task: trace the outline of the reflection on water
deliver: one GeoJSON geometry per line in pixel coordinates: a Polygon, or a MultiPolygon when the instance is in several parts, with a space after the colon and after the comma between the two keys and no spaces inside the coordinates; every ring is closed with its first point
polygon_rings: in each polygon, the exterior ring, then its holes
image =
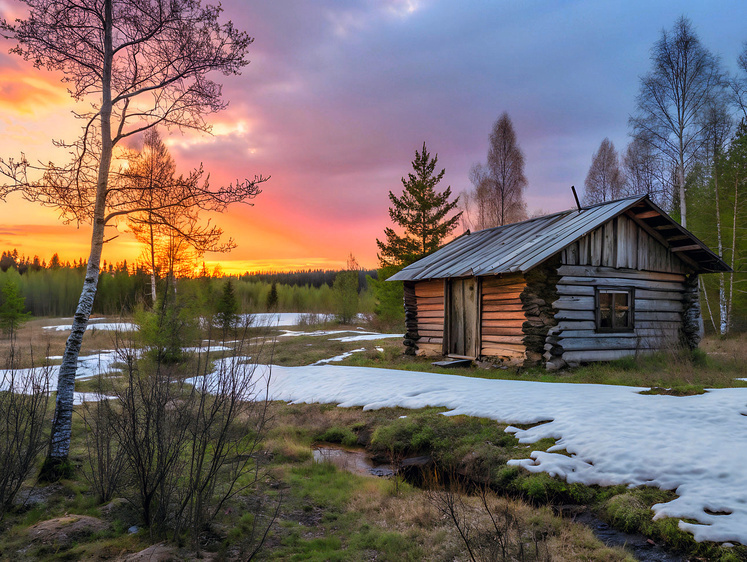
{"type": "Polygon", "coordinates": [[[338,468],[356,474],[368,476],[388,477],[394,474],[391,465],[385,464],[379,465],[375,465],[364,450],[347,449],[330,445],[313,447],[313,457],[315,462],[327,462],[333,464],[338,468]]]}

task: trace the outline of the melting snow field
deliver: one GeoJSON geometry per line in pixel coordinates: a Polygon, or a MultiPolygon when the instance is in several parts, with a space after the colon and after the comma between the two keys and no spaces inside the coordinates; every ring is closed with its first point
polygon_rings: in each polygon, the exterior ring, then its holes
{"type": "Polygon", "coordinates": [[[634,486],[646,485],[675,490],[679,497],[671,502],[654,506],[655,517],[671,517],[697,520],[698,524],[679,522],[680,528],[692,533],[698,541],[733,541],[747,544],[747,388],[713,390],[703,395],[684,397],[638,394],[643,389],[617,386],[492,380],[426,373],[355,367],[321,365],[302,367],[271,367],[270,399],[307,403],[336,403],[343,407],[362,406],[366,409],[399,406],[409,408],[443,406],[450,409],[447,415],[463,414],[489,418],[505,423],[528,424],[547,422],[526,430],[507,428],[523,443],[532,443],[546,437],[558,439],[556,446],[548,452],[534,452],[531,459],[510,462],[536,472],[543,471],[579,483],[604,485],[623,484],[634,486]]]}
{"type": "MultiPolygon", "coordinates": [[[[88,325],[88,330],[94,331],[96,330],[125,332],[138,330],[137,325],[132,323],[118,322],[95,322],[88,325]]],[[[67,324],[65,325],[56,325],[43,327],[44,330],[57,331],[65,331],[69,332],[72,328],[72,324],[67,324]]]]}

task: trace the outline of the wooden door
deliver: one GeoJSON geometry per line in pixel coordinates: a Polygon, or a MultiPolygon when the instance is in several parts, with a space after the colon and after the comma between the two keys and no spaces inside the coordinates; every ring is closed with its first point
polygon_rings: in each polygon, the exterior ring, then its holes
{"type": "Polygon", "coordinates": [[[463,279],[454,279],[450,281],[449,301],[448,354],[469,357],[476,357],[478,316],[478,294],[476,278],[467,278],[463,279]]]}

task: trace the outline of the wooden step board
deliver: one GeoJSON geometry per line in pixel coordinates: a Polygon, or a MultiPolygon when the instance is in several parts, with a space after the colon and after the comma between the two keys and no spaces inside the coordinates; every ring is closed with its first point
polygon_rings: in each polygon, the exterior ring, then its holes
{"type": "Polygon", "coordinates": [[[446,368],[463,367],[469,367],[473,364],[471,359],[451,359],[447,360],[434,362],[431,364],[438,367],[446,368]]]}

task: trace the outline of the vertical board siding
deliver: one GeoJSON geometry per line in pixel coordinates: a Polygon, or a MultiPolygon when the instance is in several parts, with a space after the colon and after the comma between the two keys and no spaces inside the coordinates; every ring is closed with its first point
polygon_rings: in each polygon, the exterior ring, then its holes
{"type": "Polygon", "coordinates": [[[561,262],[565,265],[585,265],[675,273],[686,273],[690,270],[678,257],[629,218],[623,215],[611,220],[565,248],[561,253],[561,262]]]}
{"type": "Polygon", "coordinates": [[[525,317],[520,296],[526,285],[523,275],[518,274],[500,277],[482,277],[481,287],[480,355],[489,357],[506,358],[510,360],[524,360],[526,349],[523,340],[524,335],[522,329],[525,317]]]}
{"type": "Polygon", "coordinates": [[[424,281],[414,283],[414,307],[416,315],[417,332],[419,336],[417,343],[418,354],[435,355],[440,355],[442,351],[444,334],[444,312],[445,300],[443,279],[442,280],[424,281]]]}
{"type": "Polygon", "coordinates": [[[673,273],[657,273],[632,269],[570,265],[562,265],[558,271],[561,276],[558,286],[559,299],[552,304],[558,311],[558,328],[554,336],[558,338],[558,344],[563,350],[562,359],[568,363],[573,363],[614,359],[642,352],[672,348],[678,343],[682,320],[685,275],[673,273]],[[597,333],[595,319],[595,287],[631,288],[635,289],[634,316],[634,332],[597,333]]]}

